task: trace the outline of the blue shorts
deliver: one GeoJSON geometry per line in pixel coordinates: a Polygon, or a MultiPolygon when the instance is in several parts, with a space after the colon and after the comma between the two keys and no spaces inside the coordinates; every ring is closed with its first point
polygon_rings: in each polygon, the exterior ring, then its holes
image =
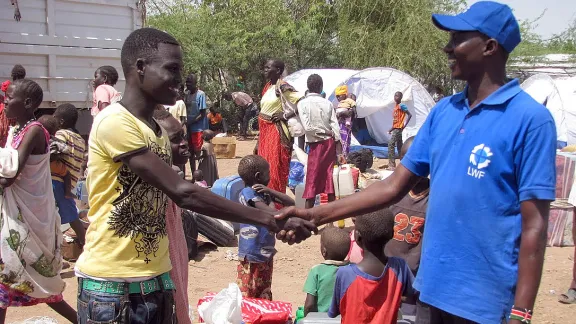
{"type": "Polygon", "coordinates": [[[79,216],[75,201],[74,199],[65,197],[65,188],[64,183],[56,180],[52,180],[53,188],[54,195],[61,219],[61,224],[67,224],[79,219],[79,216]]]}

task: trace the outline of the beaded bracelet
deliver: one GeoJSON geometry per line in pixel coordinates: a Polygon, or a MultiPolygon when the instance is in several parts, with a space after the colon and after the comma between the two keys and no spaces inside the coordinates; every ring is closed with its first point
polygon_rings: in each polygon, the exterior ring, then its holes
{"type": "Polygon", "coordinates": [[[511,312],[510,317],[511,321],[513,319],[518,320],[524,323],[530,324],[531,323],[532,315],[532,310],[524,309],[513,306],[511,312]]]}

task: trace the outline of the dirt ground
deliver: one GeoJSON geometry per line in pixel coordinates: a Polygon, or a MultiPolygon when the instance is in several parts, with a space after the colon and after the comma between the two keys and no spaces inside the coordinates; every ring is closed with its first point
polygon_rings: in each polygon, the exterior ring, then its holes
{"type": "MultiPolygon", "coordinates": [[[[574,251],[574,247],[560,248],[547,248],[543,275],[535,310],[534,323],[548,323],[552,324],[573,323],[576,316],[576,305],[563,305],[557,302],[558,295],[564,292],[570,283],[574,251]]],[[[273,289],[274,299],[292,303],[294,312],[299,305],[303,305],[305,296],[301,291],[308,271],[312,266],[322,261],[319,248],[319,236],[315,236],[299,245],[290,246],[277,242],[278,253],[275,258],[273,282],[273,289]]],[[[190,303],[195,309],[199,298],[207,292],[217,292],[236,280],[236,261],[226,261],[225,256],[227,251],[237,252],[237,248],[231,247],[225,247],[210,251],[204,251],[198,259],[189,263],[189,281],[188,290],[190,303]]],[[[47,316],[55,319],[60,323],[66,323],[65,319],[60,317],[45,305],[39,305],[34,307],[22,308],[9,308],[7,315],[7,323],[13,323],[37,316],[47,316]]],[[[238,142],[236,154],[237,159],[218,160],[220,177],[237,174],[237,166],[241,156],[251,154],[255,141],[238,142]]],[[[72,269],[67,269],[62,274],[68,285],[64,293],[64,297],[75,309],[76,301],[77,283],[72,269]]]]}

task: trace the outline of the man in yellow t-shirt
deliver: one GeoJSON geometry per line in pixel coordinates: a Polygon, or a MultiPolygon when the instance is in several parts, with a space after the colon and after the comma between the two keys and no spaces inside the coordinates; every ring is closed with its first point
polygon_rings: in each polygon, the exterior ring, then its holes
{"type": "Polygon", "coordinates": [[[273,214],[248,208],[219,196],[182,179],[171,167],[171,153],[169,139],[164,131],[152,117],[157,105],[173,105],[176,101],[178,87],[181,82],[182,52],[178,42],[168,34],[152,28],[141,28],[130,34],[125,40],[121,53],[121,61],[126,80],[125,92],[121,101],[108,107],[96,117],[90,133],[87,183],[91,208],[88,216],[91,224],[87,232],[84,252],[77,262],[75,271],[78,277],[78,322],[159,323],[175,321],[174,289],[186,289],[186,287],[175,287],[169,274],[171,268],[166,227],[166,207],[168,196],[181,207],[226,220],[263,226],[273,232],[285,231],[293,237],[292,242],[298,242],[310,236],[316,228],[312,223],[299,219],[275,220],[273,214]]]}
{"type": "Polygon", "coordinates": [[[90,210],[88,216],[92,220],[87,235],[97,235],[100,239],[96,241],[91,240],[86,243],[85,250],[78,261],[78,268],[82,273],[101,278],[133,277],[136,272],[139,277],[153,276],[167,272],[171,269],[167,248],[168,242],[166,234],[164,213],[168,197],[158,189],[143,181],[125,164],[121,163],[120,159],[124,153],[148,149],[166,163],[171,165],[171,151],[168,137],[159,126],[154,130],[133,115],[118,102],[109,106],[98,115],[92,127],[89,142],[89,150],[87,186],[89,193],[99,193],[95,195],[89,195],[90,210]],[[103,263],[98,256],[104,256],[121,262],[103,263]]]}

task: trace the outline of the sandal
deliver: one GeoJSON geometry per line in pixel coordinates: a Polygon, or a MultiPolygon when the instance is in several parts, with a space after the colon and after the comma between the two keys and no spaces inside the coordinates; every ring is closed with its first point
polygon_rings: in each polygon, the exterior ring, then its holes
{"type": "Polygon", "coordinates": [[[566,304],[576,304],[576,289],[572,288],[565,293],[567,294],[562,294],[558,297],[558,301],[561,303],[566,304]]]}

